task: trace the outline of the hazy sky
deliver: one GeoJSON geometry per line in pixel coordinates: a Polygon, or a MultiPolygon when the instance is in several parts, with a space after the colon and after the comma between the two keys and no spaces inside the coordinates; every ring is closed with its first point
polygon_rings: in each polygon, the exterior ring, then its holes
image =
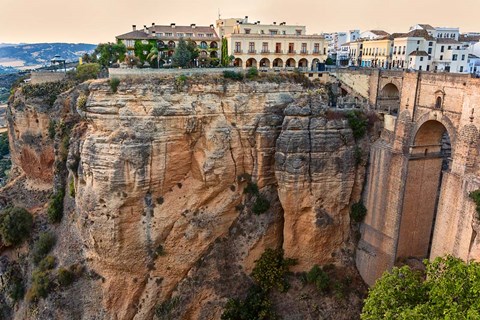
{"type": "Polygon", "coordinates": [[[208,25],[216,21],[219,9],[223,17],[242,17],[248,15],[253,22],[259,20],[263,23],[282,22],[302,24],[306,25],[308,33],[340,31],[357,28],[361,30],[374,29],[383,29],[390,32],[405,32],[414,23],[428,23],[434,26],[459,26],[462,32],[473,31],[480,31],[480,0],[292,0],[160,0],[78,0],[0,0],[0,43],[39,42],[80,42],[95,43],[113,41],[116,35],[130,31],[132,23],[142,27],[153,22],[160,24],[187,24],[208,25]]]}

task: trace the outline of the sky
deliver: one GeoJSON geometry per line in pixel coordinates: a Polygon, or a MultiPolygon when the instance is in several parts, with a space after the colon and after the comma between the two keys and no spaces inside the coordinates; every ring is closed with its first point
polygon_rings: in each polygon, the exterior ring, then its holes
{"type": "Polygon", "coordinates": [[[178,25],[189,25],[193,23],[200,25],[214,24],[219,12],[222,18],[249,16],[249,20],[264,23],[283,22],[306,25],[308,34],[335,31],[381,29],[391,32],[405,32],[415,23],[426,23],[436,26],[460,27],[461,32],[480,31],[480,20],[478,16],[480,9],[480,0],[299,0],[200,0],[83,0],[79,1],[65,0],[0,0],[0,43],[73,42],[95,43],[114,41],[116,36],[131,31],[132,24],[142,27],[153,23],[169,25],[174,22],[178,25]]]}

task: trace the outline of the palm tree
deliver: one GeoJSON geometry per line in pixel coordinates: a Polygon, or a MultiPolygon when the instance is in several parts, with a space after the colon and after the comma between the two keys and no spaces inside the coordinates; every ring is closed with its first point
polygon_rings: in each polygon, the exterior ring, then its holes
{"type": "Polygon", "coordinates": [[[147,54],[147,59],[151,62],[157,59],[157,68],[161,67],[160,66],[159,64],[160,58],[160,53],[156,46],[152,46],[152,47],[148,55],[147,54]]]}

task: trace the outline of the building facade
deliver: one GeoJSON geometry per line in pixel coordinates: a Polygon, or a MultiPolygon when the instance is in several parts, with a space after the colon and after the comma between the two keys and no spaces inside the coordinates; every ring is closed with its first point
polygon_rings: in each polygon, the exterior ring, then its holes
{"type": "MultiPolygon", "coordinates": [[[[270,69],[279,70],[284,69],[291,70],[298,68],[305,71],[310,70],[318,70],[320,64],[326,60],[327,54],[327,48],[325,40],[322,35],[307,35],[305,26],[295,25],[287,25],[285,22],[268,24],[262,24],[258,21],[253,23],[248,22],[248,17],[235,23],[230,33],[224,35],[228,44],[228,54],[234,56],[234,66],[245,68],[256,67],[262,70],[266,70],[270,69]]],[[[227,19],[217,21],[217,25],[226,25],[227,19]]]]}
{"type": "MultiPolygon", "coordinates": [[[[155,43],[161,55],[160,63],[168,63],[176,48],[180,39],[189,40],[193,41],[197,45],[200,54],[199,59],[215,58],[219,58],[221,45],[220,40],[213,25],[207,26],[196,26],[194,23],[189,26],[177,26],[174,22],[170,25],[157,25],[154,23],[148,28],[145,24],[143,29],[137,30],[136,25],[132,25],[132,31],[116,37],[117,41],[121,41],[126,46],[128,55],[135,55],[135,45],[139,40],[142,44],[155,43]]],[[[145,52],[143,54],[149,54],[145,52]]]]}

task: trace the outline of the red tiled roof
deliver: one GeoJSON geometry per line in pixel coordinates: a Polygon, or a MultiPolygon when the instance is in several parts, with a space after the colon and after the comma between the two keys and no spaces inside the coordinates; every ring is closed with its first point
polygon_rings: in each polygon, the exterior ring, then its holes
{"type": "Polygon", "coordinates": [[[173,27],[170,25],[167,26],[163,25],[155,25],[147,28],[148,32],[147,34],[143,29],[132,31],[115,37],[120,40],[140,40],[159,39],[178,40],[181,38],[177,33],[182,33],[184,38],[190,38],[195,40],[216,41],[220,40],[216,32],[213,28],[206,26],[198,26],[194,27],[190,26],[177,26],[173,27]],[[172,33],[172,36],[165,37],[165,33],[172,33]],[[186,33],[191,33],[194,35],[186,37],[186,33]],[[212,37],[206,37],[205,34],[212,34],[212,37]],[[154,30],[156,34],[154,37],[152,34],[154,30]],[[199,34],[203,34],[204,36],[200,38],[199,34]],[[164,34],[161,36],[158,34],[160,33],[164,34]]]}
{"type": "Polygon", "coordinates": [[[428,53],[425,51],[419,51],[418,50],[411,52],[410,55],[413,56],[428,56],[428,53]]]}

